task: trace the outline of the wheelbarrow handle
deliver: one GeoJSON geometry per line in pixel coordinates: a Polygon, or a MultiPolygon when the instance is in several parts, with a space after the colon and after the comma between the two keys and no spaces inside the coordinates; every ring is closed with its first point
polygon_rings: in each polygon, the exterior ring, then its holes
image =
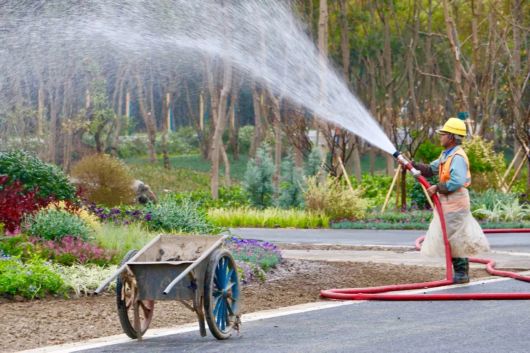
{"type": "Polygon", "coordinates": [[[163,292],[164,295],[166,295],[172,290],[175,285],[179,282],[186,276],[194,269],[204,260],[226,240],[230,235],[225,235],[218,240],[206,251],[196,260],[181,273],[167,286],[163,292]]]}

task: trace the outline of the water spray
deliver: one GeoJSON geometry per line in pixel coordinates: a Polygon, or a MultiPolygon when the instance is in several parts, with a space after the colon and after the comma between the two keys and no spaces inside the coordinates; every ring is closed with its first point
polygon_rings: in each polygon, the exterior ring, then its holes
{"type": "MultiPolygon", "coordinates": [[[[432,294],[416,294],[388,293],[398,291],[432,288],[444,286],[453,284],[453,278],[451,249],[447,234],[446,225],[441,203],[437,194],[433,194],[432,199],[435,206],[435,212],[439,214],[445,248],[446,272],[446,278],[442,280],[427,282],[360,288],[349,288],[322,290],[320,295],[325,298],[341,300],[376,300],[399,301],[421,301],[446,300],[530,300],[530,292],[522,293],[454,293],[432,294]]],[[[530,277],[507,271],[500,271],[495,269],[495,263],[492,259],[469,258],[469,262],[485,264],[487,272],[493,275],[511,278],[522,281],[530,282],[530,277]]],[[[395,151],[392,155],[403,167],[410,171],[417,181],[427,189],[432,185],[422,176],[420,171],[415,168],[399,151],[395,151]]],[[[501,230],[491,229],[485,229],[483,233],[530,233],[530,229],[505,229],[501,230]]],[[[423,236],[416,241],[416,249],[419,250],[422,242],[425,237],[423,236]]]]}

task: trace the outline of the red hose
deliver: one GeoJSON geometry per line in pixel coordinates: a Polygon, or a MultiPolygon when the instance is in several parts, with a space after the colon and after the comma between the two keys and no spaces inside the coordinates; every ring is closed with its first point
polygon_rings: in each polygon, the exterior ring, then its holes
{"type": "MultiPolygon", "coordinates": [[[[427,294],[407,294],[387,293],[396,291],[431,288],[453,284],[453,277],[450,245],[448,240],[445,221],[439,197],[435,194],[432,198],[440,219],[444,241],[446,260],[446,278],[442,280],[427,282],[362,288],[350,288],[322,290],[319,296],[331,299],[346,300],[385,300],[389,301],[452,300],[505,300],[530,299],[530,292],[526,293],[453,293],[427,294]]],[[[530,282],[530,277],[507,271],[496,270],[494,261],[490,259],[469,258],[470,262],[486,264],[486,269],[490,274],[500,276],[507,277],[523,281],[530,282]]],[[[530,233],[530,229],[485,229],[484,233],[530,233]]],[[[416,179],[426,188],[431,186],[424,177],[420,176],[416,179]]],[[[416,240],[416,248],[419,250],[425,237],[423,236],[416,240]]],[[[411,165],[407,165],[406,168],[411,169],[411,165]]]]}

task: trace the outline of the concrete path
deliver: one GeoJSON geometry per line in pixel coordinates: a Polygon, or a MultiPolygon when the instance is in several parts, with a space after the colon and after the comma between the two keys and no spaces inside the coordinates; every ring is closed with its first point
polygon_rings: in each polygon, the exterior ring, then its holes
{"type": "MultiPolygon", "coordinates": [[[[312,260],[335,261],[368,262],[445,267],[445,259],[434,259],[423,257],[418,252],[413,250],[415,241],[419,236],[424,235],[425,231],[369,230],[343,230],[321,229],[314,230],[238,228],[230,230],[234,234],[245,238],[265,240],[277,243],[324,244],[360,246],[384,247],[386,251],[374,250],[365,251],[355,250],[282,250],[284,257],[288,258],[312,260]],[[388,250],[388,247],[407,248],[411,251],[398,250],[394,251],[388,250]]],[[[530,269],[530,234],[507,234],[487,234],[493,252],[478,255],[478,257],[486,258],[495,260],[498,268],[525,269],[530,269]]],[[[483,265],[473,264],[474,267],[483,267],[483,265]]]]}
{"type": "MultiPolygon", "coordinates": [[[[247,323],[243,327],[242,335],[223,341],[218,341],[210,336],[201,339],[197,331],[111,346],[101,347],[83,352],[133,353],[138,352],[216,352],[244,353],[279,352],[351,352],[362,353],[383,352],[404,353],[408,352],[423,353],[482,353],[486,352],[527,353],[530,349],[530,337],[527,332],[530,327],[530,306],[527,301],[459,301],[453,302],[363,302],[322,310],[312,311],[247,323]]],[[[510,280],[484,284],[460,287],[442,291],[461,292],[528,291],[528,284],[510,280]]]]}
{"type": "MultiPolygon", "coordinates": [[[[235,235],[251,239],[259,239],[273,242],[284,243],[338,244],[347,245],[376,245],[399,246],[413,246],[416,239],[420,236],[425,234],[425,231],[405,230],[346,230],[324,229],[312,229],[308,230],[300,229],[275,229],[253,228],[235,228],[230,231],[235,235]]],[[[495,250],[517,252],[525,252],[530,253],[530,233],[528,234],[488,234],[487,236],[491,245],[495,250]]]]}

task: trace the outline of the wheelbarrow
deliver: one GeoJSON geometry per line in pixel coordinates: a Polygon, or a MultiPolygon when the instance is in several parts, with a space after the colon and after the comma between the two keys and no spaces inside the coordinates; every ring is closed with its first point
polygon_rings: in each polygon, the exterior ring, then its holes
{"type": "Polygon", "coordinates": [[[159,235],[139,251],[131,250],[125,255],[117,271],[96,289],[95,294],[99,293],[115,279],[118,315],[123,331],[131,338],[141,340],[152,320],[156,300],[178,300],[197,314],[201,336],[206,337],[205,320],[213,336],[220,340],[229,338],[234,330],[239,330],[240,322],[240,286],[235,262],[230,252],[222,247],[223,243],[228,236],[197,236],[159,235]]]}

